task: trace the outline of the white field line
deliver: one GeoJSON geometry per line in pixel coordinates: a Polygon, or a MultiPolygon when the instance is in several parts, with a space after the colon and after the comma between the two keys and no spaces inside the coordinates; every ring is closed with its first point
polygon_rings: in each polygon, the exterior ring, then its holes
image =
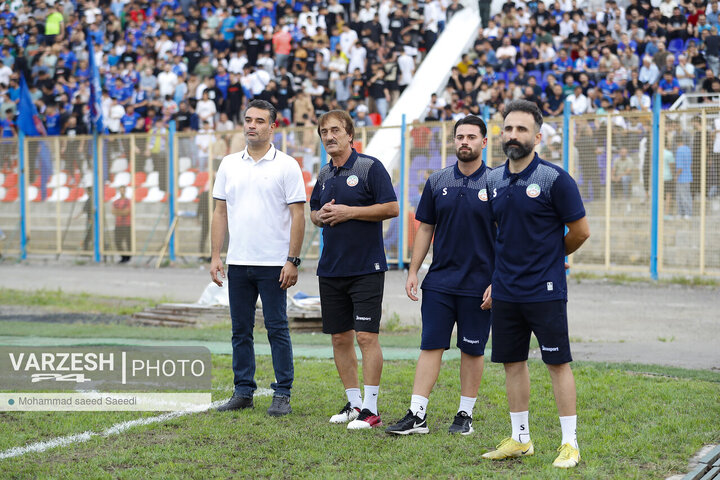
{"type": "MultiPolygon", "coordinates": [[[[92,437],[106,437],[119,434],[134,427],[159,423],[186,415],[204,412],[225,403],[226,399],[206,405],[182,411],[169,412],[158,416],[138,419],[124,422],[116,424],[101,432],[93,432],[89,431],[78,434],[60,437],[55,438],[47,441],[30,444],[23,447],[13,447],[0,453],[0,460],[21,456],[30,453],[38,453],[51,449],[89,441],[92,437]]],[[[260,388],[255,392],[255,396],[268,396],[273,394],[272,389],[264,389],[260,388]]]]}

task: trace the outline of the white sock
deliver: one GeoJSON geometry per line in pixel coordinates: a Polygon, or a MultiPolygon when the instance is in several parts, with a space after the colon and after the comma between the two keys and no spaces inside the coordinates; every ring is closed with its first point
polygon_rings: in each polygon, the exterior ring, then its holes
{"type": "Polygon", "coordinates": [[[529,426],[528,420],[529,414],[528,410],[523,412],[510,412],[512,427],[512,438],[521,443],[526,443],[530,441],[529,426]]]}
{"type": "Polygon", "coordinates": [[[361,393],[359,388],[349,388],[345,390],[347,398],[349,403],[352,408],[360,408],[362,404],[362,400],[361,393]]]}
{"type": "Polygon", "coordinates": [[[379,386],[374,386],[364,385],[364,397],[361,410],[367,409],[371,411],[372,413],[377,415],[378,412],[377,407],[377,399],[379,388],[379,386]]]}
{"type": "Polygon", "coordinates": [[[469,397],[461,396],[459,405],[458,412],[463,411],[467,413],[468,415],[472,417],[473,409],[476,402],[476,397],[469,397]]]}
{"type": "Polygon", "coordinates": [[[571,416],[564,416],[559,417],[562,431],[562,438],[561,445],[567,443],[568,443],[576,448],[578,448],[576,433],[577,415],[571,416]]]}
{"type": "Polygon", "coordinates": [[[414,415],[422,419],[424,419],[426,415],[426,411],[429,400],[428,398],[418,395],[412,395],[411,399],[411,403],[410,410],[414,415]]]}

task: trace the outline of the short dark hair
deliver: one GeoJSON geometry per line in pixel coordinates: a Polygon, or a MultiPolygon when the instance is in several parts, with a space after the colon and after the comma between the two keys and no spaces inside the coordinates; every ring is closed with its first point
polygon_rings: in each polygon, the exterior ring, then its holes
{"type": "Polygon", "coordinates": [[[474,125],[479,127],[481,133],[483,138],[486,137],[487,132],[487,128],[485,122],[479,117],[475,115],[467,115],[455,123],[453,131],[453,135],[454,137],[459,126],[464,125],[474,125]]]}
{"type": "Polygon", "coordinates": [[[543,118],[540,110],[536,103],[526,100],[513,100],[506,105],[503,115],[503,121],[511,112],[522,112],[527,113],[533,116],[536,128],[536,131],[539,131],[543,124],[543,118]]]}
{"type": "Polygon", "coordinates": [[[318,121],[317,131],[320,136],[320,130],[323,125],[328,121],[333,118],[339,121],[344,124],[344,128],[347,134],[348,134],[354,139],[354,124],[351,116],[350,116],[345,110],[331,110],[327,112],[320,117],[318,121]]]}
{"type": "Polygon", "coordinates": [[[250,102],[246,108],[245,113],[251,108],[255,108],[268,111],[269,113],[269,121],[274,124],[276,120],[277,116],[277,110],[270,102],[263,100],[255,99],[250,102]]]}

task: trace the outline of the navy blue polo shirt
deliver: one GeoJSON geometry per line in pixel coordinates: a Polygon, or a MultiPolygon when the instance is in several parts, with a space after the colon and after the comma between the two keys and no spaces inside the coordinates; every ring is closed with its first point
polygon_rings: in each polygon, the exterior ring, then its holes
{"type": "Polygon", "coordinates": [[[494,265],[494,242],[495,230],[488,200],[486,177],[490,170],[484,164],[468,177],[462,174],[457,165],[447,167],[431,174],[427,181],[417,208],[415,217],[418,221],[435,226],[432,264],[422,284],[422,289],[463,296],[481,297],[490,283],[494,265]]]}
{"type": "MultiPolygon", "coordinates": [[[[320,170],[310,198],[310,209],[316,211],[335,198],[335,203],[351,206],[368,206],[397,201],[390,177],[382,163],[375,158],[358,153],[353,149],[350,156],[342,167],[334,167],[332,160],[320,170]]],[[[321,257],[318,264],[317,275],[323,277],[336,277],[353,276],[386,271],[387,267],[383,241],[382,222],[372,222],[356,220],[350,220],[331,227],[326,225],[322,230],[324,244],[321,257]]]]}
{"type": "Polygon", "coordinates": [[[565,250],[564,242],[565,224],[584,218],[585,210],[576,183],[569,174],[560,168],[539,158],[536,154],[531,163],[519,174],[510,174],[507,160],[505,166],[491,170],[487,179],[491,210],[498,227],[496,245],[495,269],[492,280],[492,297],[502,301],[522,303],[540,302],[567,299],[567,289],[564,264],[565,250]]]}

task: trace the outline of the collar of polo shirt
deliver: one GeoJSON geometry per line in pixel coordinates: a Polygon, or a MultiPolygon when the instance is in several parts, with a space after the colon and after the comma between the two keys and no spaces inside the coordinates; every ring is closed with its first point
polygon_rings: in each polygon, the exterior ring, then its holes
{"type": "Polygon", "coordinates": [[[335,166],[334,162],[333,161],[331,157],[330,161],[330,164],[333,169],[344,168],[349,170],[353,167],[358,155],[357,151],[353,148],[352,147],[352,151],[346,162],[341,166],[335,166]]]}
{"type": "Polygon", "coordinates": [[[514,174],[509,171],[509,164],[510,160],[508,159],[505,164],[503,178],[507,178],[512,176],[516,176],[521,179],[527,179],[537,167],[540,161],[540,158],[536,152],[533,159],[529,165],[521,172],[514,174]]]}
{"type": "Polygon", "coordinates": [[[486,166],[484,162],[482,162],[480,167],[474,172],[470,176],[465,176],[459,169],[459,160],[454,166],[453,170],[455,179],[466,178],[466,177],[472,180],[475,180],[481,176],[486,171],[486,166]]]}
{"type": "MultiPolygon", "coordinates": [[[[269,150],[266,153],[261,159],[256,162],[258,163],[264,160],[270,161],[275,159],[277,154],[277,150],[271,142],[269,150]]],[[[255,161],[250,154],[249,156],[247,145],[242,153],[242,160],[250,160],[255,161]]]]}

